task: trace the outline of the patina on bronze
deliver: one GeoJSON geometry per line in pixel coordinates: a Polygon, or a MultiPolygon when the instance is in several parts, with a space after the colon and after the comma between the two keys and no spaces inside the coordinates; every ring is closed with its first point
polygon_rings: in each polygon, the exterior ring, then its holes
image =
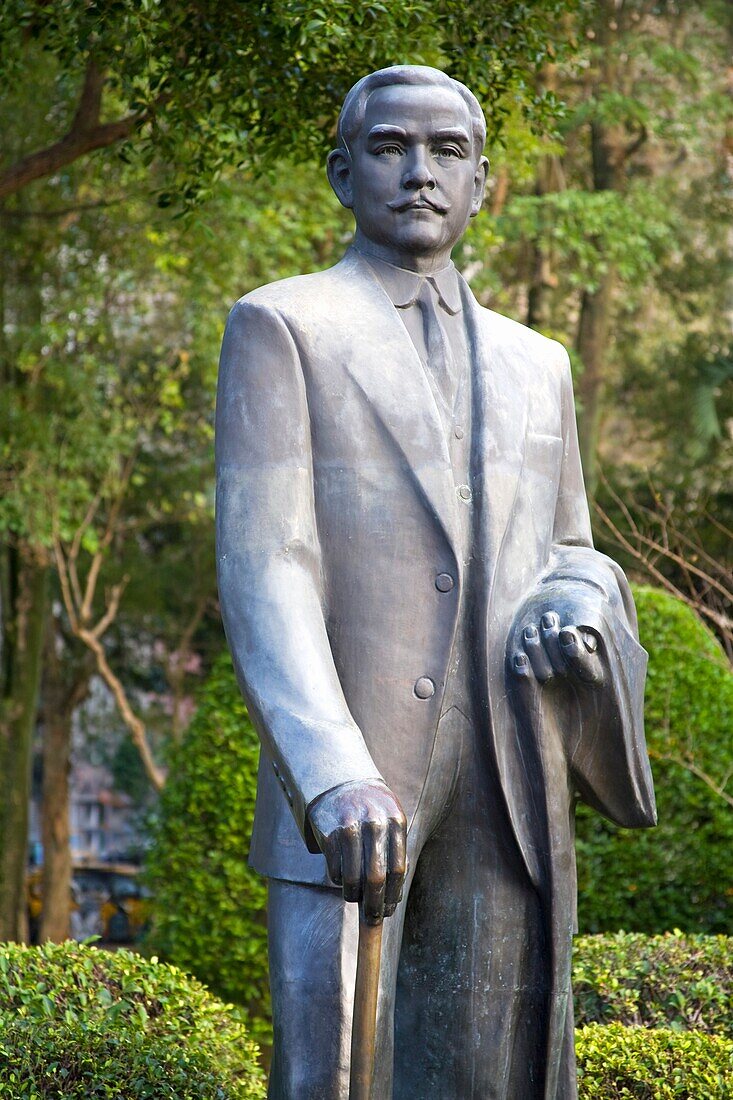
{"type": "Polygon", "coordinates": [[[371,1100],[372,1086],[376,1048],[376,1027],[378,1004],[378,990],[381,965],[382,919],[368,921],[362,911],[360,916],[353,1018],[352,1022],[349,1100],[371,1100]]]}
{"type": "MultiPolygon", "coordinates": [[[[481,206],[487,171],[484,118],[471,91],[433,68],[395,67],[365,76],[346,97],[328,170],[337,197],[355,214],[355,242],[334,268],[262,287],[240,300],[230,314],[222,350],[217,415],[217,556],[222,612],[237,674],[262,743],[257,809],[249,861],[269,879],[270,970],[275,1037],[269,1096],[274,1100],[348,1100],[351,1063],[365,1093],[371,1058],[369,1012],[352,1046],[359,902],[367,923],[382,928],[371,1100],[575,1100],[570,967],[576,888],[572,822],[578,797],[627,828],[654,824],[654,796],[643,731],[644,652],[638,642],[633,601],[621,569],[593,548],[581,472],[568,356],[560,344],[480,306],[450,260],[451,251],[481,206]]],[[[359,979],[359,1006],[374,1008],[366,973],[359,979]]]]}

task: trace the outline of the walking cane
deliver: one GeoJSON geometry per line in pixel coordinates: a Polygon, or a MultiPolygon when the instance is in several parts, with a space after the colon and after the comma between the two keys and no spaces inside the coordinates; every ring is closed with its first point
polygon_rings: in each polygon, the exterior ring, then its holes
{"type": "Polygon", "coordinates": [[[383,921],[371,923],[366,920],[361,903],[359,909],[359,929],[355,996],[352,1029],[350,1085],[349,1100],[370,1100],[375,1058],[377,1006],[380,971],[383,921]]]}

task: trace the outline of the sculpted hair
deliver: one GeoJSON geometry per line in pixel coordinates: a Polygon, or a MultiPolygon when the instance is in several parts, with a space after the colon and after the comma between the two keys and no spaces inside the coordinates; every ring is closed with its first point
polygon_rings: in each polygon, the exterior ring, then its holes
{"type": "Polygon", "coordinates": [[[482,153],[486,138],[486,124],[484,115],[476,97],[467,87],[440,70],[426,66],[391,66],[371,73],[359,80],[346,95],[338,120],[337,131],[338,144],[345,152],[350,153],[350,144],[359,133],[365,116],[366,104],[370,94],[378,88],[399,85],[422,85],[447,87],[458,93],[467,105],[471,119],[474,147],[477,157],[482,153]]]}

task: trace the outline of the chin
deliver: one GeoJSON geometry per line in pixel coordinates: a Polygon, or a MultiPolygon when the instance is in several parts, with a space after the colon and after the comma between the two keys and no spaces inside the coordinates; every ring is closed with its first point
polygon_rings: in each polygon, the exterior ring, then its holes
{"type": "Polygon", "coordinates": [[[401,251],[421,255],[428,255],[445,248],[447,243],[444,239],[444,235],[427,225],[416,225],[406,228],[391,243],[401,251]]]}

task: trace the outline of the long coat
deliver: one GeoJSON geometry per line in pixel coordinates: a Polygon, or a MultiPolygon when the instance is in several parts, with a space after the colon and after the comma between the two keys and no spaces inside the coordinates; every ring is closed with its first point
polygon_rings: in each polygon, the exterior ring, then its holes
{"type": "MultiPolygon", "coordinates": [[[[217,561],[224,623],[239,680],[263,746],[251,862],[266,875],[293,881],[328,883],[324,862],[307,827],[307,806],[316,796],[346,781],[382,777],[397,795],[410,823],[418,810],[440,712],[464,576],[456,549],[459,500],[442,423],[418,355],[392,303],[365,260],[352,249],[335,268],[261,287],[238,302],[230,315],[222,349],[217,416],[217,561]],[[436,688],[427,699],[415,693],[416,681],[427,678],[436,688]],[[435,588],[440,572],[456,579],[449,593],[435,588]]],[[[655,823],[654,796],[644,739],[642,708],[646,655],[637,640],[633,602],[621,570],[593,548],[579,457],[568,356],[558,343],[478,305],[465,283],[461,287],[473,376],[472,485],[475,514],[471,598],[478,603],[476,620],[486,751],[491,754],[520,858],[540,895],[553,949],[548,982],[550,1020],[545,1100],[556,1099],[566,1027],[575,890],[573,816],[578,795],[627,828],[655,823]],[[549,608],[596,633],[605,669],[604,685],[539,687],[514,673],[512,662],[523,626],[549,608]]]]}

